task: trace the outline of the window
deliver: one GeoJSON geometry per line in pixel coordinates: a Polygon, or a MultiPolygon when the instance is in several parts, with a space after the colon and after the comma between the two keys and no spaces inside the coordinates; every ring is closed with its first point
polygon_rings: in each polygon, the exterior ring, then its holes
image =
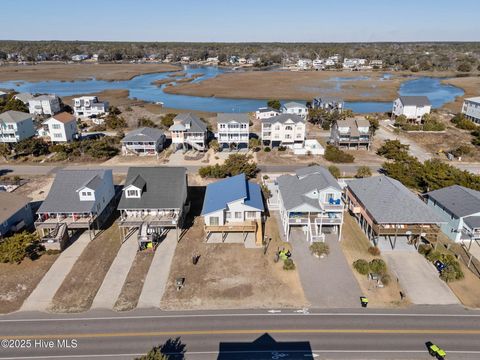
{"type": "Polygon", "coordinates": [[[10,129],[14,129],[14,125],[12,124],[8,124],[7,128],[10,129]]]}
{"type": "Polygon", "coordinates": [[[82,196],[87,197],[87,196],[91,196],[93,194],[91,192],[87,191],[83,191],[82,194],[82,196]]]}
{"type": "Polygon", "coordinates": [[[58,124],[53,124],[52,127],[54,129],[59,129],[62,127],[58,124]]]}
{"type": "Polygon", "coordinates": [[[212,226],[218,226],[219,224],[219,217],[210,217],[209,220],[209,225],[212,226]]]}
{"type": "Polygon", "coordinates": [[[292,126],[289,125],[285,127],[285,130],[289,131],[293,130],[292,126]]]}
{"type": "Polygon", "coordinates": [[[242,219],[242,212],[235,212],[235,219],[242,219]]]}
{"type": "Polygon", "coordinates": [[[246,214],[246,218],[247,218],[251,219],[256,218],[256,212],[254,211],[247,211],[246,214]]]}
{"type": "Polygon", "coordinates": [[[138,190],[127,190],[127,197],[139,197],[138,190]]]}
{"type": "Polygon", "coordinates": [[[62,138],[62,134],[60,133],[54,133],[53,136],[54,134],[54,138],[62,138]]]}
{"type": "Polygon", "coordinates": [[[226,212],[226,219],[231,219],[231,212],[226,212]]]}

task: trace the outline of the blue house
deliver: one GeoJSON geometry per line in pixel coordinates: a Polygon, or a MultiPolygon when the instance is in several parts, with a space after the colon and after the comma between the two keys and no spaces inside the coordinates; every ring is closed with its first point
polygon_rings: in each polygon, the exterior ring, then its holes
{"type": "Polygon", "coordinates": [[[424,195],[426,199],[428,206],[438,213],[446,222],[440,227],[444,233],[451,239],[456,242],[461,242],[473,240],[480,240],[480,192],[458,185],[451,186],[429,192],[424,195]]]}
{"type": "Polygon", "coordinates": [[[33,214],[30,205],[30,199],[26,197],[17,194],[5,192],[0,192],[0,238],[10,235],[21,230],[31,228],[33,224],[33,214]]]}
{"type": "Polygon", "coordinates": [[[224,242],[229,233],[242,233],[245,239],[248,233],[255,233],[255,244],[261,247],[263,236],[263,217],[264,209],[262,193],[259,185],[247,180],[245,174],[235,176],[218,181],[207,186],[203,207],[201,215],[204,217],[205,229],[208,239],[212,233],[221,233],[224,242]]]}

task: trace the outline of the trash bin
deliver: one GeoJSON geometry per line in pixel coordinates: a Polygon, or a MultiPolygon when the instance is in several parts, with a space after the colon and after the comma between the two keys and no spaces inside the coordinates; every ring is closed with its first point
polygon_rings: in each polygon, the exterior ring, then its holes
{"type": "Polygon", "coordinates": [[[361,296],[360,299],[362,307],[365,308],[368,306],[368,298],[363,296],[361,296]]]}

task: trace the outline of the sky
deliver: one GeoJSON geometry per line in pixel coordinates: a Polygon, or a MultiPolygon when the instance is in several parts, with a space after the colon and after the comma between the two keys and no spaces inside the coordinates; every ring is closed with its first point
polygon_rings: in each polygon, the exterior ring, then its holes
{"type": "Polygon", "coordinates": [[[253,0],[80,0],[2,0],[0,8],[0,40],[88,40],[111,41],[170,41],[193,42],[364,42],[387,41],[395,42],[410,41],[480,41],[480,0],[253,0]]]}

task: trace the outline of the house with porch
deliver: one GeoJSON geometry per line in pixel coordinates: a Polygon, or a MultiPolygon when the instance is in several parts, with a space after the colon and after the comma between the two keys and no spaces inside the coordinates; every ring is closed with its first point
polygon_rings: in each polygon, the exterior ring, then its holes
{"type": "Polygon", "coordinates": [[[220,234],[221,243],[227,241],[229,233],[241,233],[243,242],[247,246],[247,237],[250,232],[254,235],[256,246],[262,246],[263,234],[263,215],[264,209],[262,193],[259,185],[247,180],[245,174],[241,174],[212,183],[207,186],[203,207],[201,214],[204,219],[206,236],[207,242],[213,233],[220,234]]]}
{"type": "Polygon", "coordinates": [[[61,111],[61,103],[59,97],[55,95],[41,95],[33,98],[28,101],[29,110],[30,114],[37,115],[53,115],[61,111]]]}
{"type": "Polygon", "coordinates": [[[373,139],[369,121],[362,117],[358,117],[356,118],[350,118],[343,120],[339,120],[334,123],[331,128],[330,139],[330,143],[340,148],[351,149],[364,149],[369,150],[373,139]]]}
{"type": "Polygon", "coordinates": [[[153,242],[170,229],[176,229],[177,241],[180,235],[179,231],[183,224],[184,219],[189,209],[187,202],[188,181],[186,168],[180,167],[130,167],[128,172],[118,209],[120,213],[119,226],[125,239],[137,231],[137,239],[141,249],[143,244],[153,242]]]}
{"type": "Polygon", "coordinates": [[[283,146],[294,149],[295,148],[303,148],[306,134],[306,122],[304,118],[298,115],[292,114],[280,114],[280,115],[268,118],[262,120],[261,137],[263,143],[271,147],[274,146],[283,146]]]}
{"type": "Polygon", "coordinates": [[[382,175],[348,181],[345,190],[345,195],[347,207],[371,242],[382,249],[391,250],[396,248],[409,249],[413,246],[417,248],[420,243],[426,243],[435,244],[440,230],[440,226],[444,221],[436,212],[411,191],[398,181],[387,176],[382,175]]]}
{"type": "Polygon", "coordinates": [[[441,230],[453,241],[459,243],[468,243],[469,248],[473,242],[478,242],[480,239],[480,191],[478,191],[457,185],[447,187],[429,192],[424,195],[427,205],[446,221],[441,226],[441,230]]]}
{"type": "Polygon", "coordinates": [[[248,114],[230,113],[219,113],[217,116],[217,132],[216,137],[221,148],[233,150],[248,149],[249,143],[249,126],[250,120],[248,114]]]}
{"type": "Polygon", "coordinates": [[[23,140],[34,136],[36,132],[31,114],[26,113],[17,111],[10,110],[0,114],[0,143],[17,143],[23,140]]]}
{"type": "Polygon", "coordinates": [[[47,248],[62,250],[70,234],[79,230],[88,230],[92,239],[95,235],[95,231],[100,229],[104,223],[115,209],[115,193],[112,170],[98,169],[100,170],[61,170],[57,174],[47,197],[38,209],[35,224],[36,229],[42,236],[42,242],[47,248]]]}
{"type": "Polygon", "coordinates": [[[64,112],[54,115],[42,123],[43,127],[39,132],[40,135],[44,137],[48,137],[52,143],[61,143],[70,142],[74,140],[78,134],[78,130],[75,116],[67,112],[64,112]]]}
{"type": "Polygon", "coordinates": [[[278,188],[278,204],[282,226],[282,230],[289,242],[291,227],[300,228],[303,232],[305,237],[309,242],[324,241],[326,232],[338,234],[338,239],[341,240],[341,229],[343,221],[343,217],[344,205],[342,201],[342,190],[337,181],[326,168],[319,166],[313,166],[297,170],[295,175],[283,175],[277,178],[278,188]]]}
{"type": "Polygon", "coordinates": [[[6,192],[0,192],[0,239],[9,235],[33,227],[33,215],[30,203],[30,199],[24,196],[18,194],[6,192]]]}
{"type": "Polygon", "coordinates": [[[392,118],[395,118],[399,116],[404,115],[408,120],[418,123],[422,121],[423,116],[430,113],[432,106],[430,100],[425,96],[401,96],[393,102],[392,114],[392,118]]]}
{"type": "Polygon", "coordinates": [[[255,113],[255,117],[257,120],[261,120],[270,118],[276,116],[280,115],[280,111],[269,107],[260,107],[255,113]]]}
{"type": "MultiPolygon", "coordinates": [[[[108,112],[109,103],[105,101],[103,102],[99,101],[98,96],[84,96],[78,97],[73,99],[73,108],[75,116],[80,116],[89,117],[93,116],[97,117],[108,112]]],[[[95,123],[99,123],[98,121],[95,123]]]]}
{"type": "Polygon", "coordinates": [[[207,142],[208,132],[207,125],[195,115],[191,113],[183,113],[177,115],[173,120],[173,125],[169,128],[170,134],[171,132],[172,143],[176,150],[180,148],[184,150],[193,149],[200,151],[206,151],[207,147],[207,142]]]}
{"type": "Polygon", "coordinates": [[[477,124],[480,124],[480,96],[475,97],[465,98],[462,106],[461,113],[468,119],[472,121],[477,124]]]}
{"type": "Polygon", "coordinates": [[[129,132],[121,141],[122,145],[122,155],[158,155],[164,148],[166,137],[162,130],[154,128],[142,127],[129,132]]]}
{"type": "Polygon", "coordinates": [[[283,104],[281,108],[281,112],[284,114],[295,114],[302,117],[302,118],[306,119],[306,118],[308,114],[308,110],[307,106],[301,103],[295,102],[288,102],[284,104],[283,104]]]}
{"type": "Polygon", "coordinates": [[[340,113],[343,111],[344,107],[344,102],[341,98],[331,97],[318,97],[313,99],[312,104],[312,108],[317,109],[322,109],[330,113],[336,111],[340,113]]]}

